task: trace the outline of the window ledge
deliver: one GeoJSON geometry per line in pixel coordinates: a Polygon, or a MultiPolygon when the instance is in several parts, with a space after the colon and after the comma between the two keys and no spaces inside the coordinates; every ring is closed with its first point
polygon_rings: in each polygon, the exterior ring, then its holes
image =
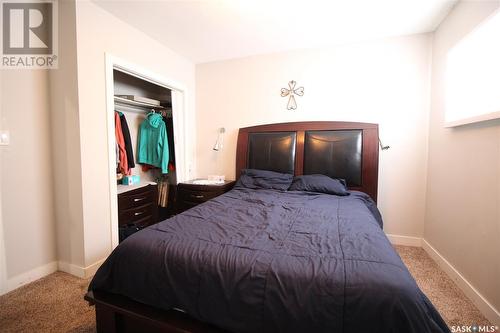
{"type": "Polygon", "coordinates": [[[451,121],[446,121],[444,125],[445,128],[449,128],[461,126],[490,120],[499,119],[500,119],[500,111],[496,111],[498,112],[493,112],[476,116],[457,120],[451,121]]]}

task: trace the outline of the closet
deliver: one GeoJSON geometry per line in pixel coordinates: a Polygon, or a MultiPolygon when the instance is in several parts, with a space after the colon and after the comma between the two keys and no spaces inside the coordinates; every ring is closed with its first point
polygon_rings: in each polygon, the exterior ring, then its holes
{"type": "Polygon", "coordinates": [[[176,174],[174,132],[172,106],[172,93],[170,89],[145,80],[117,69],[113,69],[113,78],[115,122],[116,160],[116,175],[118,199],[118,218],[119,236],[120,242],[133,233],[145,227],[167,218],[173,214],[175,209],[176,174]]]}

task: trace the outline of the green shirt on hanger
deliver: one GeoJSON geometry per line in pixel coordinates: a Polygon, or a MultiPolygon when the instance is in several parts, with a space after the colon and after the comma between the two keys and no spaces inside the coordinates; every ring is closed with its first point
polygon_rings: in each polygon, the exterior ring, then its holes
{"type": "Polygon", "coordinates": [[[150,112],[145,120],[141,123],[138,139],[138,163],[148,164],[156,167],[161,168],[162,173],[166,174],[168,173],[169,153],[168,141],[165,122],[163,120],[161,115],[156,113],[150,112]]]}

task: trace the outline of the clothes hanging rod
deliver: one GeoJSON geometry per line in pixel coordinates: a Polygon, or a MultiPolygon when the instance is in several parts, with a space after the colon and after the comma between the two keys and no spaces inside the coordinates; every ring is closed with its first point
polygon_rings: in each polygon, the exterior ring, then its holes
{"type": "Polygon", "coordinates": [[[115,96],[114,97],[115,104],[119,104],[127,106],[138,107],[147,109],[164,110],[169,110],[171,109],[163,106],[161,106],[155,105],[150,103],[140,102],[121,97],[115,96]]]}
{"type": "Polygon", "coordinates": [[[162,107],[154,106],[156,107],[141,105],[142,106],[134,105],[130,104],[132,103],[127,103],[115,102],[114,109],[115,111],[122,112],[130,112],[144,114],[144,115],[152,111],[155,112],[162,114],[162,116],[167,117],[172,117],[172,112],[171,108],[167,107],[162,107]]]}

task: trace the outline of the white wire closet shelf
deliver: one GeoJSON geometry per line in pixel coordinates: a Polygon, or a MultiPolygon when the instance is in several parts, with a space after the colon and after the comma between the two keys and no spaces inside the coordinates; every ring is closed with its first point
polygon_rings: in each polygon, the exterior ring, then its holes
{"type": "Polygon", "coordinates": [[[165,110],[170,110],[170,108],[153,104],[144,102],[141,102],[117,96],[114,96],[114,98],[115,104],[125,106],[133,107],[137,107],[146,109],[165,110]]]}

